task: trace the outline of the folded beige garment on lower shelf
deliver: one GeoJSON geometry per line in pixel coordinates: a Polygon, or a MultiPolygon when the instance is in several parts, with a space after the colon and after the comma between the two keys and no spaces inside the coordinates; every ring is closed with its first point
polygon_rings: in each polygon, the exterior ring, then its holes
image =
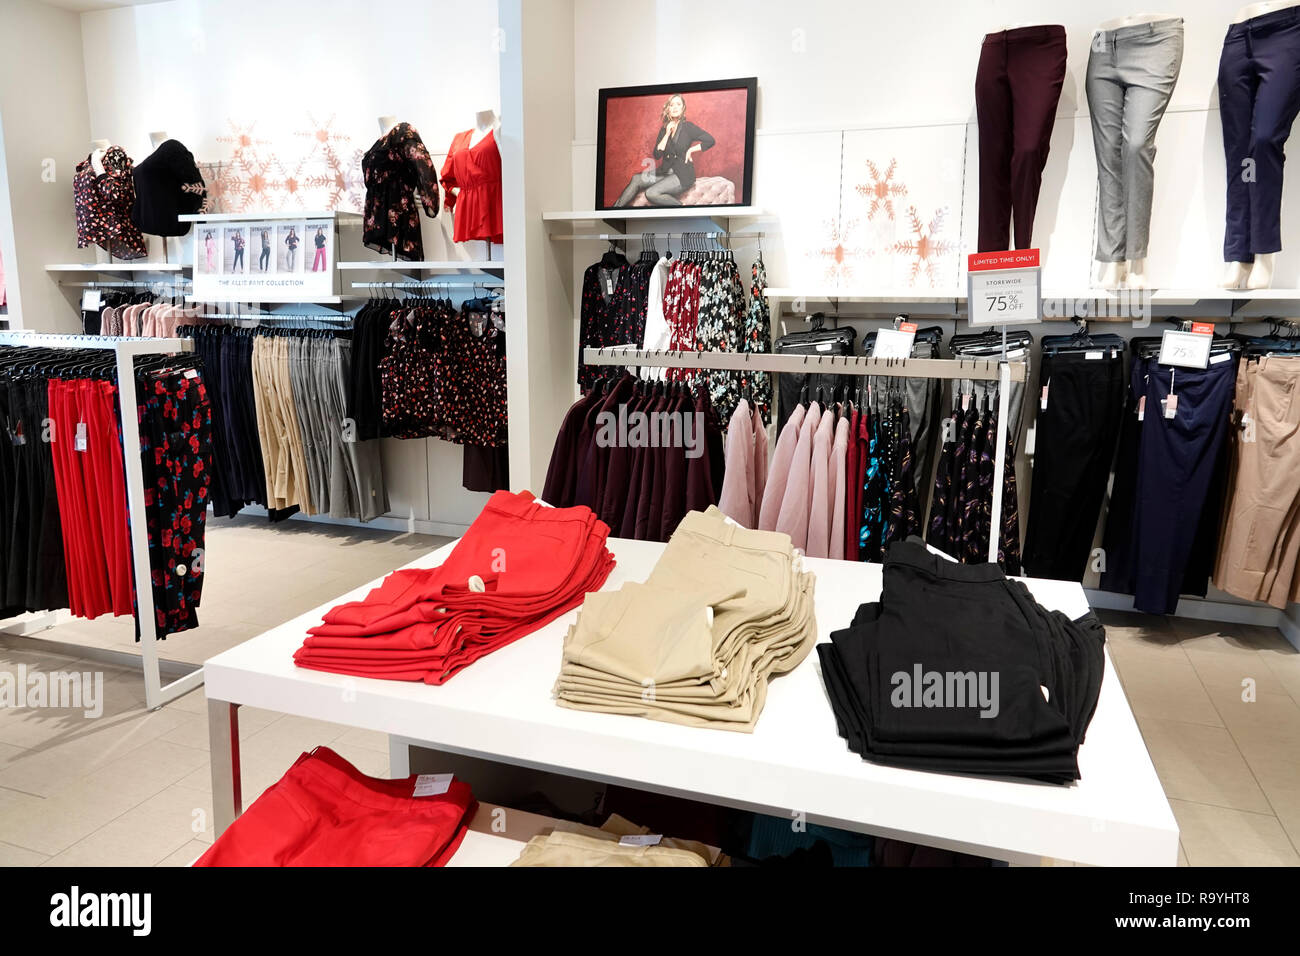
{"type": "Polygon", "coordinates": [[[688,850],[663,845],[641,846],[628,846],[617,842],[572,832],[556,831],[548,835],[535,837],[527,844],[520,856],[511,866],[520,867],[705,867],[709,865],[703,857],[688,850]]]}

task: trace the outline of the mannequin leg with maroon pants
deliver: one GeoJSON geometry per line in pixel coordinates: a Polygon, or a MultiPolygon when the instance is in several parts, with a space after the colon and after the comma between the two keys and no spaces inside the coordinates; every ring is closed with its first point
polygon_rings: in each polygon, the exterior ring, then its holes
{"type": "Polygon", "coordinates": [[[979,213],[978,252],[1008,249],[1013,221],[1015,249],[1031,248],[1033,223],[1056,110],[1064,80],[1066,61],[1066,38],[1062,25],[1025,27],[988,34],[984,39],[975,82],[979,145],[979,213]]]}

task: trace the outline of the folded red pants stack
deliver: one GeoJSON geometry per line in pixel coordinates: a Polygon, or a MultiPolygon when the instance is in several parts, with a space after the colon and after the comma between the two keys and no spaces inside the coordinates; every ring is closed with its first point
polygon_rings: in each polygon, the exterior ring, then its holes
{"type": "Polygon", "coordinates": [[[343,674],[440,684],[477,659],[537,629],[581,604],[586,593],[600,589],[615,564],[605,544],[610,530],[587,507],[551,508],[538,504],[530,493],[496,492],[441,566],[395,571],[362,600],[337,606],[314,628],[294,658],[298,666],[343,674]]]}
{"type": "Polygon", "coordinates": [[[325,746],[301,755],[285,776],[263,793],[211,846],[194,866],[444,866],[456,851],[478,806],[468,785],[458,780],[436,781],[415,776],[395,781],[364,776],[346,760],[325,746]]]}

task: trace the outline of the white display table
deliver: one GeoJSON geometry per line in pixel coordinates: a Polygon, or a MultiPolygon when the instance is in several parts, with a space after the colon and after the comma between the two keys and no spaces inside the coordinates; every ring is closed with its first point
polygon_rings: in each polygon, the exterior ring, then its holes
{"type": "MultiPolygon", "coordinates": [[[[344,676],[296,668],[291,656],[330,606],[365,596],[377,580],[210,659],[204,664],[210,723],[214,809],[219,833],[240,813],[237,707],[246,705],[383,732],[391,736],[394,776],[405,776],[407,747],[419,746],[1022,863],[1038,863],[1044,857],[1101,865],[1177,865],[1178,828],[1109,657],[1097,710],[1078,758],[1083,779],[1071,786],[957,776],[891,768],[864,762],[839,737],[815,652],[792,673],[774,679],[754,734],[680,726],[636,717],[575,711],[557,706],[550,691],[559,670],[563,637],[576,611],[469,666],[442,686],[344,676]]],[[[816,573],[816,614],[820,642],[850,621],[859,604],[880,596],[881,566],[811,558],[806,564],[816,573]]],[[[618,563],[605,588],[645,579],[663,549],[663,544],[610,539],[618,563]]],[[[1088,610],[1082,587],[1074,583],[1032,579],[1025,581],[1041,604],[1076,617],[1088,610]]],[[[419,558],[406,567],[435,567],[449,551],[450,545],[419,558]]]]}

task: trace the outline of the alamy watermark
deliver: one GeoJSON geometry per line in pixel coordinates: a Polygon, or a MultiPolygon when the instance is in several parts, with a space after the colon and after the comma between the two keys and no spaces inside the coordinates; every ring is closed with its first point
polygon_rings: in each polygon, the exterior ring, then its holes
{"type": "Polygon", "coordinates": [[[80,709],[86,718],[99,718],[103,712],[103,672],[44,672],[36,670],[29,671],[25,664],[20,664],[15,672],[0,671],[0,708],[29,708],[80,709]]]}
{"type": "Polygon", "coordinates": [[[605,448],[623,447],[628,448],[684,448],[686,459],[700,458],[704,450],[704,415],[699,412],[657,412],[629,411],[627,405],[620,405],[617,413],[602,410],[597,416],[597,432],[595,438],[598,447],[605,448]]]}
{"type": "Polygon", "coordinates": [[[912,672],[898,671],[891,675],[892,692],[890,698],[891,705],[896,708],[979,708],[979,717],[987,719],[996,718],[1000,710],[999,697],[999,673],[995,671],[925,671],[921,663],[913,664],[912,672]]]}

